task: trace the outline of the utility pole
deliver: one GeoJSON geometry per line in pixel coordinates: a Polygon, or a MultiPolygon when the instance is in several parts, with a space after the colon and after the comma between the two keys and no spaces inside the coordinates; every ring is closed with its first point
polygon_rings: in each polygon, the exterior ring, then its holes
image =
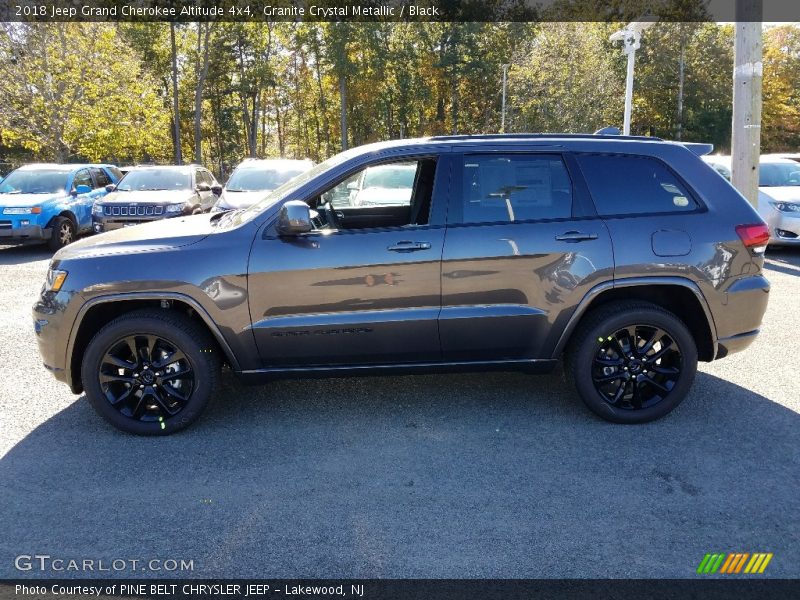
{"type": "Polygon", "coordinates": [[[758,192],[762,97],[762,23],[763,5],[761,0],[736,0],[736,23],[733,86],[732,148],[731,165],[731,181],[734,186],[754,207],[758,205],[758,192]]]}
{"type": "Polygon", "coordinates": [[[508,64],[503,64],[502,67],[503,71],[502,86],[502,99],[501,122],[501,133],[505,133],[506,111],[506,96],[507,80],[508,64]]]}
{"type": "Polygon", "coordinates": [[[173,104],[174,136],[175,161],[177,165],[182,165],[182,156],[180,134],[180,118],[178,102],[177,65],[177,58],[175,34],[175,23],[170,21],[171,52],[172,68],[173,104]]]}

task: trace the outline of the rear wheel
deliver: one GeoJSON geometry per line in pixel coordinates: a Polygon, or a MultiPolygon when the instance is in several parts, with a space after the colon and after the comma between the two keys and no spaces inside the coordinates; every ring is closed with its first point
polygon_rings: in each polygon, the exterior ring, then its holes
{"type": "Polygon", "coordinates": [[[216,345],[208,332],[187,317],[164,310],[142,310],[123,315],[102,328],[91,341],[84,356],[81,373],[88,400],[99,414],[116,427],[127,432],[142,435],[166,435],[184,428],[196,420],[215,392],[220,370],[220,361],[216,345]]]}
{"type": "Polygon", "coordinates": [[[76,226],[70,218],[64,216],[60,216],[53,220],[52,233],[48,243],[50,248],[55,251],[75,241],[76,237],[76,226]]]}
{"type": "Polygon", "coordinates": [[[587,316],[576,331],[568,356],[567,362],[580,397],[593,412],[610,421],[620,423],[641,423],[658,419],[671,411],[685,398],[696,374],[697,362],[696,344],[686,325],[672,313],[652,304],[641,302],[620,302],[603,306],[587,316]]]}

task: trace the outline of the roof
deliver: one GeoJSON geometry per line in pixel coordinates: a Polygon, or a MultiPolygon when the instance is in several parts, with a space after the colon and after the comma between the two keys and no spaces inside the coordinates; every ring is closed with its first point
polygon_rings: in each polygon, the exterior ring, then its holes
{"type": "Polygon", "coordinates": [[[305,166],[313,164],[310,159],[295,159],[273,158],[268,159],[250,158],[245,158],[236,168],[246,167],[244,168],[263,166],[288,167],[295,167],[299,165],[305,166]]]}
{"type": "Polygon", "coordinates": [[[110,167],[114,165],[95,163],[68,164],[49,163],[32,163],[19,167],[20,170],[52,170],[57,169],[67,171],[77,170],[82,168],[95,167],[110,167]]]}

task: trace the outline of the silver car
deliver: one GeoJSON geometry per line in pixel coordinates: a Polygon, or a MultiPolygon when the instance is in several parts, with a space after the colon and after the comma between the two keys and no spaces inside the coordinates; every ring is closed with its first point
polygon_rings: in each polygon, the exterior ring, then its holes
{"type": "MultiPolygon", "coordinates": [[[[770,245],[800,245],[800,163],[789,158],[771,155],[762,155],[759,167],[759,186],[758,211],[770,228],[770,245]]],[[[721,175],[730,181],[731,175],[731,156],[707,156],[702,158],[721,175]]]]}

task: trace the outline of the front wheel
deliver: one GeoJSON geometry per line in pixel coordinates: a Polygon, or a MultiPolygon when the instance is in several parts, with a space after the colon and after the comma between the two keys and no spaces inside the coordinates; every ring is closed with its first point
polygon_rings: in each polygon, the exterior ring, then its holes
{"type": "Polygon", "coordinates": [[[53,221],[51,237],[48,242],[50,249],[56,251],[76,240],[77,235],[76,228],[73,222],[69,217],[63,216],[59,216],[53,221]]]}
{"type": "Polygon", "coordinates": [[[215,392],[220,370],[220,360],[215,342],[207,331],[189,318],[166,310],[138,310],[119,317],[102,328],[90,342],[83,359],[81,375],[88,400],[99,414],[118,429],[138,435],[167,435],[186,427],[197,419],[215,392]]]}
{"type": "Polygon", "coordinates": [[[567,365],[573,376],[578,393],[588,408],[606,420],[618,423],[641,423],[655,420],[669,413],[685,398],[696,374],[697,364],[697,350],[694,338],[684,323],[672,313],[652,304],[641,302],[620,302],[603,306],[587,315],[574,336],[568,355],[567,365]]]}

